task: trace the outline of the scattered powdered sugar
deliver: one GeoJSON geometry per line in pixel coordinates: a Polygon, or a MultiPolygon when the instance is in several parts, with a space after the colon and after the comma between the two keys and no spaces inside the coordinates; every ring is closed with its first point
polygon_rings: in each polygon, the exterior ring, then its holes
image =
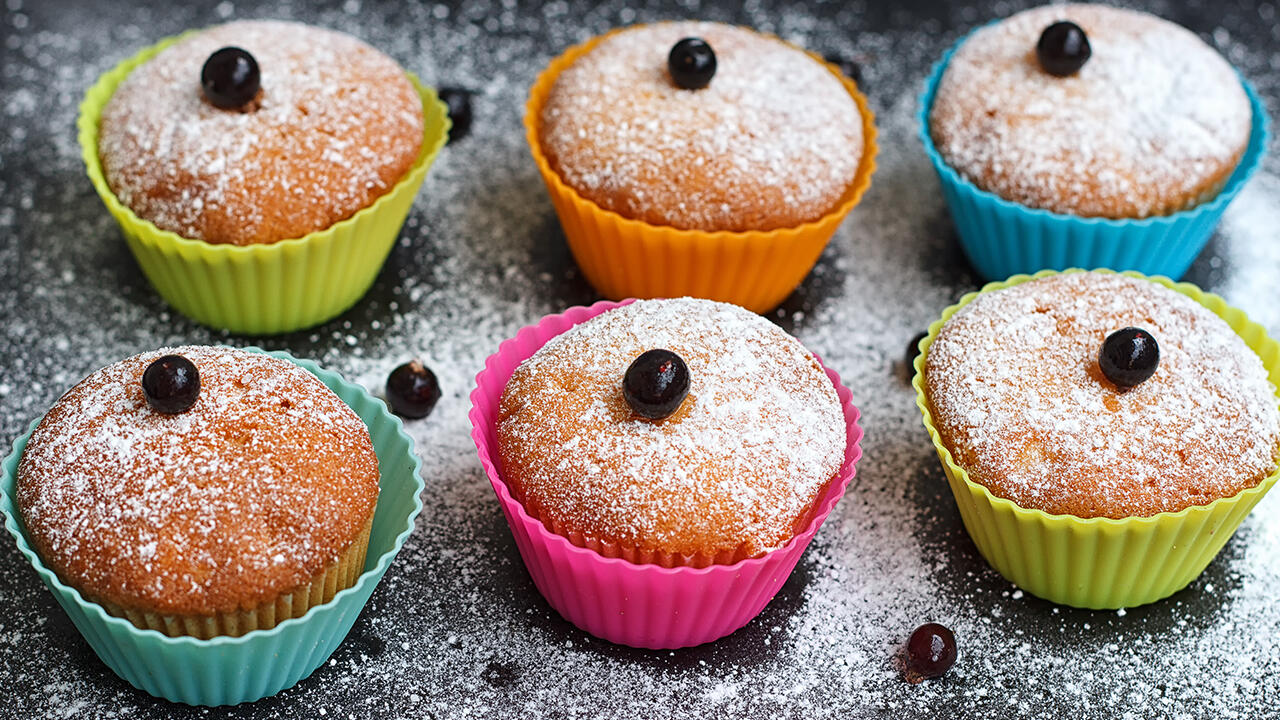
{"type": "Polygon", "coordinates": [[[123,203],[144,219],[187,237],[241,245],[298,237],[345,219],[390,189],[414,163],[422,141],[423,123],[421,99],[394,60],[349,35],[292,22],[232,22],[184,39],[135,69],[119,86],[101,115],[99,147],[105,179],[123,203]],[[261,89],[247,111],[219,109],[202,96],[201,67],[213,52],[225,46],[243,47],[253,55],[261,71],[261,89]]]}
{"type": "Polygon", "coordinates": [[[1085,517],[1147,516],[1203,504],[1253,486],[1275,469],[1280,442],[1280,418],[1275,391],[1260,360],[1224,321],[1190,298],[1146,281],[1111,274],[1080,273],[1040,279],[980,296],[956,313],[943,327],[929,351],[926,372],[929,399],[942,440],[974,480],[1022,506],[1085,517]],[[1159,346],[1159,362],[1153,376],[1131,389],[1119,389],[1104,378],[1097,359],[1105,337],[1123,327],[1139,327],[1151,333],[1159,346]]]}
{"type": "MultiPolygon", "coordinates": [[[[920,5],[660,2],[642,7],[616,0],[589,7],[549,1],[538,8],[487,0],[451,5],[335,0],[328,6],[295,2],[137,5],[6,1],[0,113],[0,435],[8,443],[87,372],[142,350],[191,342],[265,345],[315,360],[379,392],[391,368],[418,355],[438,374],[445,394],[429,419],[405,423],[423,461],[425,507],[415,530],[342,645],[315,674],[275,697],[233,708],[191,708],[157,700],[128,686],[99,661],[11,542],[0,542],[0,653],[6,698],[0,717],[113,718],[590,718],[937,718],[1151,718],[1253,720],[1280,714],[1280,492],[1265,497],[1201,578],[1171,598],[1121,614],[1057,608],[1011,586],[987,566],[967,537],[902,371],[904,348],[943,308],[980,284],[961,255],[931,167],[916,138],[916,97],[930,65],[966,30],[1027,3],[920,5]],[[527,575],[468,435],[472,378],[500,343],[545,314],[598,299],[576,270],[524,139],[520,117],[533,78],[560,50],[622,24],[694,16],[757,27],[821,54],[835,52],[858,60],[880,132],[881,151],[872,188],[850,215],[807,280],[771,318],[795,335],[851,387],[867,433],[857,475],[790,577],[760,617],[735,634],[707,646],[670,652],[633,651],[596,640],[568,625],[543,601],[527,575]],[[396,248],[369,294],[350,312],[319,328],[277,338],[229,336],[188,322],[151,291],[84,175],[74,131],[76,106],[96,76],[157,38],[236,17],[284,17],[351,31],[429,83],[476,89],[472,135],[446,147],[428,175],[396,248]],[[931,619],[949,625],[959,638],[961,659],[945,678],[915,686],[900,681],[894,658],[912,628],[931,619]]],[[[1217,234],[1186,279],[1217,292],[1280,337],[1274,277],[1280,276],[1280,156],[1274,143],[1262,169],[1231,205],[1217,234]]],[[[1259,90],[1275,118],[1280,112],[1280,64],[1275,7],[1153,1],[1147,8],[1202,31],[1259,90]]]]}
{"type": "Polygon", "coordinates": [[[609,210],[653,223],[706,230],[762,230],[792,226],[821,217],[837,204],[855,177],[862,154],[861,116],[853,100],[830,70],[798,49],[776,40],[722,24],[684,22],[657,24],[616,33],[590,50],[558,75],[543,107],[540,139],[549,162],[570,187],[609,210]],[[716,71],[707,88],[681,90],[668,75],[667,58],[677,40],[690,37],[704,38],[716,54],[716,71]]]}
{"type": "Polygon", "coordinates": [[[314,376],[294,364],[268,356],[221,348],[188,346],[145,353],[98,370],[69,391],[50,410],[30,440],[19,469],[17,500],[34,547],[63,580],[89,595],[130,609],[167,614],[210,614],[254,607],[311,579],[348,547],[365,525],[378,495],[377,459],[362,421],[314,376]],[[167,353],[185,356],[199,370],[200,392],[192,408],[172,416],[152,410],[139,382],[149,363],[167,353]]]}
{"type": "Polygon", "coordinates": [[[1067,5],[1034,9],[974,33],[955,53],[939,85],[931,113],[932,138],[948,164],[977,185],[1018,203],[1059,212],[1089,216],[1132,217],[1165,214],[1193,205],[1216,192],[1242,155],[1250,134],[1252,118],[1249,102],[1229,63],[1191,32],[1150,15],[1095,5],[1067,5]],[[1040,67],[1034,47],[1045,26],[1067,18],[1084,28],[1093,54],[1076,74],[1063,78],[1052,77],[1040,67]]]}
{"type": "Polygon", "coordinates": [[[632,547],[691,555],[738,551],[754,555],[780,546],[843,461],[846,435],[842,411],[835,389],[812,355],[779,328],[759,316],[732,305],[684,298],[633,303],[593,318],[556,337],[516,369],[503,395],[498,422],[498,448],[506,478],[525,505],[570,531],[632,547]],[[659,422],[635,416],[622,394],[622,381],[630,365],[643,351],[669,349],[687,362],[690,391],[675,414],[659,422]]]}

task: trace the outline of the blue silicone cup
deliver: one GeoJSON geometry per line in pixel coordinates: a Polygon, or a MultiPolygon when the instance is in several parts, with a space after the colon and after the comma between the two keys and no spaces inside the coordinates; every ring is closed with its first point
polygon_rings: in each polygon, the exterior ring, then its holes
{"type": "Polygon", "coordinates": [[[208,640],[167,636],[155,630],[137,628],[127,620],[113,616],[61,581],[41,560],[28,542],[15,502],[16,471],[31,431],[18,438],[3,465],[0,499],[6,529],[15,537],[18,547],[101,660],[125,681],[154,696],[192,705],[227,705],[258,700],[293,686],[326,661],[347,634],[367,600],[414,528],[414,521],[422,507],[419,494],[424,487],[413,442],[382,401],[337,374],[283,352],[267,352],[312,372],[357,413],[367,426],[379,460],[380,489],[363,573],[354,585],[337,593],[332,601],[267,630],[257,630],[238,637],[218,637],[208,640]]]}
{"type": "Polygon", "coordinates": [[[921,97],[918,117],[920,138],[937,173],[962,246],[973,267],[987,280],[1000,280],[1015,274],[1029,274],[1045,269],[1063,270],[1074,267],[1134,270],[1147,275],[1162,275],[1177,280],[1183,275],[1206,244],[1226,208],[1259,165],[1268,143],[1268,118],[1259,97],[1247,81],[1240,79],[1252,107],[1253,123],[1248,145],[1237,167],[1216,197],[1193,208],[1168,215],[1122,220],[1065,215],[1014,203],[981,189],[948,166],[935,147],[930,134],[929,115],[938,85],[951,56],[973,33],[969,34],[951,47],[932,70],[921,97]]]}

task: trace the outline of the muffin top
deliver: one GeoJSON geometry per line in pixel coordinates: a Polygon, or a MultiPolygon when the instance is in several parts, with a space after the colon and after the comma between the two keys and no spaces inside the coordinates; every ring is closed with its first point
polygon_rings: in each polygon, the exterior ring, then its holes
{"type": "Polygon", "coordinates": [[[779,40],[744,28],[709,22],[676,22],[632,27],[610,34],[558,75],[541,110],[539,141],[551,167],[579,194],[607,210],[652,224],[710,231],[770,230],[814,221],[836,208],[853,182],[863,153],[862,119],[858,107],[836,73],[806,53],[779,40]],[[717,69],[706,88],[692,90],[679,88],[668,71],[668,56],[675,43],[688,36],[704,39],[714,51],[717,69]]]}
{"type": "Polygon", "coordinates": [[[1072,273],[1047,277],[977,296],[946,321],[927,353],[925,378],[935,426],[948,449],[973,480],[1022,507],[1081,517],[1148,516],[1208,503],[1254,486],[1276,469],[1280,435],[1279,401],[1260,359],[1222,319],[1187,296],[1145,280],[1104,273],[1072,273]],[[1143,328],[1159,343],[1159,361],[1151,377],[1126,390],[1110,382],[1098,363],[1100,350],[1107,335],[1126,327],[1143,328]]]}
{"type": "Polygon", "coordinates": [[[1250,103],[1235,72],[1220,55],[1187,29],[1143,12],[1082,4],[1042,7],[1025,11],[974,32],[953,55],[940,81],[930,113],[930,136],[948,165],[977,186],[1018,204],[1065,214],[1133,219],[1171,213],[1210,199],[1225,184],[1247,147],[1252,121],[1250,103]],[[1058,78],[1040,66],[1036,45],[1046,27],[1065,19],[1085,30],[1092,55],[1075,74],[1058,78]]]}
{"type": "Polygon", "coordinates": [[[133,70],[115,91],[102,113],[98,144],[104,175],[113,193],[141,218],[188,238],[243,245],[295,238],[329,227],[369,205],[401,180],[416,160],[423,138],[422,100],[403,71],[390,57],[343,33],[290,22],[240,20],[189,35],[133,70]],[[201,89],[202,68],[212,53],[229,45],[249,51],[260,67],[261,89],[250,103],[235,109],[215,108],[201,89]]]}
{"type": "Polygon", "coordinates": [[[208,615],[251,609],[312,579],[358,538],[375,510],[380,470],[368,432],[360,418],[310,372],[282,359],[226,348],[189,346],[140,354],[96,371],[66,393],[48,412],[28,442],[18,470],[17,501],[34,548],[52,570],[91,599],[162,614],[208,615]],[[192,408],[169,416],[151,409],[140,385],[143,372],[153,360],[172,353],[188,358],[199,371],[200,391],[192,408]]]}
{"type": "Polygon", "coordinates": [[[516,369],[502,395],[497,428],[504,478],[531,513],[559,531],[632,548],[689,556],[752,555],[777,547],[793,536],[820,490],[838,471],[844,459],[847,428],[834,386],[812,354],[775,325],[735,305],[685,298],[634,302],[591,319],[553,339],[516,369]],[[674,414],[662,420],[647,420],[634,412],[623,395],[623,377],[638,355],[656,347],[673,351],[688,363],[690,392],[674,414]]]}

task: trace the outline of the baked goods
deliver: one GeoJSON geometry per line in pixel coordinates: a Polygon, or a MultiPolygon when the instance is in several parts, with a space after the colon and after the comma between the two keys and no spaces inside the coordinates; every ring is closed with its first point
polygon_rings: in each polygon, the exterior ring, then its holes
{"type": "Polygon", "coordinates": [[[555,337],[515,370],[503,391],[496,423],[497,451],[506,483],[531,515],[572,542],[610,555],[666,565],[704,565],[755,556],[784,544],[807,521],[815,498],[841,467],[846,447],[845,421],[832,383],[814,357],[789,335],[762,318],[729,304],[685,298],[636,302],[604,313],[555,337]],[[687,394],[668,417],[652,420],[635,412],[624,397],[623,383],[629,366],[643,353],[659,348],[677,354],[687,365],[687,394]]]}
{"type": "Polygon", "coordinates": [[[874,117],[854,83],[836,69],[776,40],[745,29],[710,23],[665,23],[616,30],[566,50],[551,62],[531,88],[524,118],[526,139],[562,225],[569,248],[587,280],[602,295],[613,300],[691,296],[733,303],[759,313],[773,309],[802,282],[839,226],[870,185],[877,151],[874,117]]]}
{"type": "Polygon", "coordinates": [[[240,245],[274,242],[324,230],[371,204],[405,177],[418,158],[424,139],[423,101],[401,68],[388,57],[349,35],[290,22],[239,21],[197,32],[183,38],[131,72],[117,88],[102,111],[98,152],[109,189],[140,217],[184,237],[240,245]],[[242,107],[217,108],[201,85],[202,69],[215,51],[227,47],[244,48],[256,61],[262,88],[242,107]]]}
{"type": "Polygon", "coordinates": [[[114,614],[170,635],[235,635],[272,626],[329,600],[360,575],[378,493],[379,466],[367,429],[359,417],[313,375],[294,364],[267,355],[223,348],[189,346],[135,356],[97,371],[69,391],[49,411],[28,442],[17,473],[17,502],[32,546],[60,579],[114,614]],[[170,415],[155,409],[141,382],[145,370],[167,353],[187,359],[199,370],[198,395],[188,409],[170,415]]]}
{"type": "Polygon", "coordinates": [[[1146,13],[1103,6],[1078,4],[1034,8],[973,32],[952,55],[937,86],[928,117],[929,132],[941,158],[966,180],[1013,203],[1057,213],[1088,217],[1137,218],[1173,213],[1209,200],[1223,187],[1246,151],[1254,121],[1249,100],[1236,73],[1222,57],[1190,31],[1146,13]],[[1082,29],[1092,50],[1078,70],[1063,77],[1052,74],[1053,64],[1038,57],[1037,43],[1047,29],[1065,19],[1082,29]]]}
{"type": "Polygon", "coordinates": [[[1276,393],[1259,358],[1224,320],[1189,297],[1143,279],[1100,273],[1073,273],[1042,278],[976,297],[948,319],[929,347],[923,376],[933,421],[942,443],[971,480],[1022,507],[1085,518],[1122,518],[1175,512],[1239,494],[1275,472],[1280,448],[1280,418],[1276,393]],[[1159,362],[1151,376],[1127,389],[1107,379],[1098,357],[1108,335],[1128,326],[1142,328],[1158,341],[1159,362]]]}
{"type": "MultiPolygon", "coordinates": [[[[622,402],[636,413],[617,418],[614,426],[565,446],[542,442],[569,467],[602,441],[629,435],[656,451],[646,456],[615,441],[609,448],[611,463],[633,458],[616,479],[597,472],[562,484],[581,497],[592,495],[590,483],[624,491],[611,500],[597,493],[605,511],[589,514],[592,521],[661,514],[640,505],[647,498],[661,500],[683,481],[695,493],[697,480],[716,482],[715,469],[725,470],[707,495],[707,509],[724,518],[724,508],[709,505],[714,497],[746,508],[776,526],[786,523],[781,509],[754,502],[751,489],[760,483],[752,463],[725,456],[713,442],[694,442],[700,416],[719,413],[742,428],[717,428],[712,440],[738,447],[754,445],[750,460],[760,461],[764,479],[776,479],[767,450],[771,442],[781,457],[791,453],[827,454],[827,401],[819,390],[802,409],[772,397],[783,390],[770,375],[752,393],[749,374],[733,375],[732,366],[763,369],[785,356],[789,375],[806,388],[812,355],[784,350],[795,342],[762,319],[721,304],[685,299],[636,304],[631,315],[668,314],[677,324],[636,324],[635,330],[615,328],[626,342],[672,340],[665,348],[648,347],[631,357],[618,357],[624,343],[605,343],[584,357],[568,357],[570,372],[564,373],[544,359],[589,336],[603,336],[592,324],[626,322],[628,304],[603,301],[544,317],[501,344],[477,376],[470,415],[477,452],[531,579],[550,605],[567,620],[587,632],[611,642],[642,648],[679,648],[715,641],[751,622],[774,597],[854,477],[863,435],[850,391],[831,368],[821,369],[840,406],[839,467],[819,488],[812,502],[800,497],[811,483],[808,474],[785,479],[797,490],[783,505],[804,510],[781,545],[749,558],[750,546],[772,544],[767,526],[758,525],[723,545],[739,547],[708,556],[699,542],[692,556],[628,546],[568,529],[551,513],[568,503],[538,501],[548,512],[532,513],[512,476],[523,472],[514,456],[537,444],[543,419],[550,433],[601,421],[622,402]],[[612,357],[613,383],[592,408],[593,418],[573,418],[569,412],[577,397],[539,419],[530,390],[544,389],[551,400],[564,399],[574,388],[554,382],[554,377],[577,379],[583,391],[600,392],[595,381],[577,370],[593,363],[595,357],[612,357]],[[708,395],[706,381],[696,375],[709,372],[735,376],[717,384],[735,391],[708,395]],[[780,444],[772,420],[789,435],[812,442],[802,449],[780,444]],[[702,452],[705,462],[685,465],[670,458],[676,453],[702,452]],[[761,405],[789,406],[788,411],[769,418],[750,412],[761,405]],[[529,370],[544,347],[550,348],[539,363],[547,372],[531,375],[529,370]],[[711,371],[701,358],[705,351],[719,349],[711,371]],[[690,343],[703,350],[679,354],[679,364],[669,356],[690,343]],[[646,464],[676,473],[668,478],[647,472],[646,464]],[[523,367],[524,379],[517,387],[514,376],[523,367]],[[531,401],[517,407],[514,393],[531,401]]],[[[715,528],[700,518],[678,533],[730,535],[734,528],[715,528]]],[[[693,506],[692,497],[671,496],[678,508],[693,506]]],[[[663,542],[645,540],[645,547],[667,547],[663,542]]],[[[552,471],[545,458],[529,458],[552,471]]],[[[807,462],[818,476],[827,470],[807,462]]],[[[528,485],[548,486],[541,477],[528,485]]]]}
{"type": "Polygon", "coordinates": [[[579,194],[603,208],[651,224],[712,231],[769,230],[813,221],[836,208],[854,181],[864,149],[860,110],[836,73],[811,56],[779,40],[743,28],[708,22],[676,22],[632,27],[610,34],[558,74],[540,111],[539,144],[552,168],[579,194]],[[700,38],[714,50],[714,74],[701,89],[685,89],[676,84],[668,68],[669,54],[682,38],[700,38]]]}

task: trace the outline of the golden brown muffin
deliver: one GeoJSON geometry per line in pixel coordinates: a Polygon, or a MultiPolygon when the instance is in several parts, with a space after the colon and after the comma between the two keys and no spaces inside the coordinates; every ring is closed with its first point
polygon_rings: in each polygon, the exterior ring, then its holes
{"type": "Polygon", "coordinates": [[[378,493],[379,463],[362,420],[311,373],[283,359],[226,348],[192,346],[140,354],[97,371],[68,391],[51,409],[31,436],[18,469],[17,501],[33,547],[61,580],[117,615],[172,635],[237,635],[299,615],[353,583],[360,574],[378,493]],[[144,396],[140,378],[151,361],[167,353],[185,356],[198,368],[201,389],[193,407],[179,414],[167,415],[153,410],[144,396]]]}
{"type": "Polygon", "coordinates": [[[1118,218],[1140,218],[1177,212],[1212,198],[1222,188],[1245,151],[1253,124],[1250,104],[1236,73],[1220,55],[1187,29],[1143,12],[1084,4],[1034,8],[977,31],[954,53],[939,84],[930,115],[930,136],[946,163],[974,184],[1011,202],[1064,214],[1118,218]],[[1077,73],[1058,78],[1041,69],[1035,48],[1044,28],[1060,20],[1071,20],[1085,31],[1093,53],[1077,73]]]}
{"type": "Polygon", "coordinates": [[[772,230],[816,220],[835,208],[852,184],[863,153],[862,121],[858,108],[836,73],[809,55],[777,39],[742,28],[707,22],[677,22],[633,27],[611,34],[558,75],[541,112],[539,141],[551,167],[579,194],[607,210],[655,225],[710,231],[772,230]],[[685,37],[700,37],[712,46],[718,67],[708,86],[697,90],[680,89],[666,68],[672,46],[685,37]]]}
{"type": "Polygon", "coordinates": [[[1260,359],[1222,319],[1188,297],[1148,281],[1104,273],[1073,273],[1047,277],[978,296],[948,319],[928,351],[925,370],[927,395],[941,440],[972,480],[1022,507],[1087,518],[1148,516],[1208,503],[1254,486],[1275,469],[1280,441],[1279,402],[1260,359]],[[1106,336],[1125,327],[1145,328],[1159,344],[1159,361],[1153,376],[1126,391],[1107,380],[1099,365],[1099,353],[1106,336]]]}
{"type": "Polygon", "coordinates": [[[590,548],[596,543],[636,550],[644,560],[666,564],[661,555],[683,556],[695,565],[727,561],[772,550],[793,536],[823,486],[836,474],[844,458],[846,434],[842,410],[834,387],[813,356],[792,337],[759,316],[732,305],[688,298],[636,302],[595,317],[555,338],[517,368],[503,392],[496,426],[503,475],[518,500],[550,529],[590,548]],[[623,376],[640,353],[657,348],[672,350],[686,361],[691,381],[688,395],[673,416],[655,421],[636,415],[622,395],[623,376]]]}
{"type": "Polygon", "coordinates": [[[132,71],[111,97],[102,114],[99,143],[103,172],[112,192],[140,217],[184,237],[240,245],[275,242],[323,230],[365,208],[391,188],[410,170],[419,152],[423,135],[422,101],[403,70],[388,57],[349,35],[290,22],[242,21],[214,27],[185,38],[132,71]],[[211,53],[227,45],[243,48],[254,56],[262,73],[259,96],[246,108],[227,110],[217,108],[202,95],[201,70],[211,53]]]}

